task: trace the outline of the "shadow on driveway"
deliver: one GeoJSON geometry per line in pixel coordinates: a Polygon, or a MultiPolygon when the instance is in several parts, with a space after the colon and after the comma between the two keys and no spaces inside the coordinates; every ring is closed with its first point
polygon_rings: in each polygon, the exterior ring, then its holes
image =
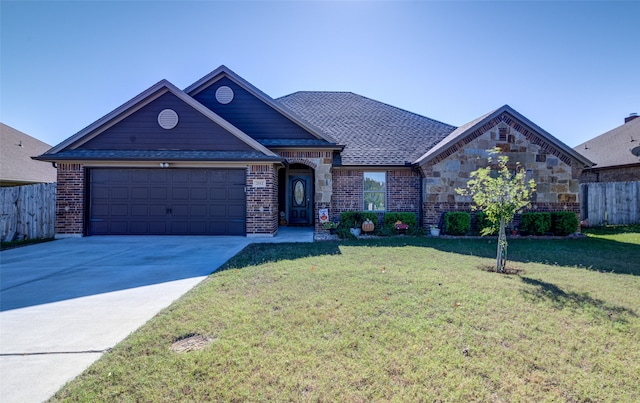
{"type": "Polygon", "coordinates": [[[251,242],[243,237],[120,237],[93,237],[66,239],[7,250],[0,253],[0,311],[4,311],[76,298],[196,277],[207,276],[251,242]]]}

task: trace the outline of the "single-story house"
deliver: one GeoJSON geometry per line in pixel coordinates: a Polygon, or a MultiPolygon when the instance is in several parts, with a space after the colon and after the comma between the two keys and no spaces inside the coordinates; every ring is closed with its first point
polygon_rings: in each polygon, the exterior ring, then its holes
{"type": "Polygon", "coordinates": [[[498,145],[515,162],[520,162],[539,183],[533,207],[537,210],[567,210],[579,213],[578,188],[580,173],[593,163],[505,104],[459,128],[349,92],[297,92],[275,100],[223,65],[182,91],[164,79],[37,158],[57,163],[58,179],[56,230],[57,237],[111,234],[149,234],[275,236],[282,219],[289,225],[314,226],[317,234],[324,232],[317,215],[324,210],[335,221],[342,211],[416,212],[422,226],[437,222],[444,211],[469,210],[469,198],[456,195],[454,189],[465,185],[471,171],[485,163],[486,150],[498,145]]]}
{"type": "Polygon", "coordinates": [[[0,186],[4,187],[9,186],[16,186],[56,182],[56,170],[51,163],[32,160],[32,157],[37,156],[49,150],[51,146],[14,128],[3,123],[0,123],[0,186]]]}
{"type": "Polygon", "coordinates": [[[637,114],[632,114],[624,119],[624,124],[574,147],[575,151],[580,153],[593,162],[595,166],[585,169],[580,178],[582,183],[601,182],[617,182],[640,181],[640,119],[637,114]]]}

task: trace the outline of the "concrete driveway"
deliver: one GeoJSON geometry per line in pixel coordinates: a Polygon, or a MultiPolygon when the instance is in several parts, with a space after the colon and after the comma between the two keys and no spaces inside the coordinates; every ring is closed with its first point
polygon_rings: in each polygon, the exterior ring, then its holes
{"type": "Polygon", "coordinates": [[[105,352],[197,284],[253,240],[241,237],[89,237],[61,240],[5,251],[0,254],[0,402],[38,402],[48,399],[64,384],[78,375],[105,352]]]}

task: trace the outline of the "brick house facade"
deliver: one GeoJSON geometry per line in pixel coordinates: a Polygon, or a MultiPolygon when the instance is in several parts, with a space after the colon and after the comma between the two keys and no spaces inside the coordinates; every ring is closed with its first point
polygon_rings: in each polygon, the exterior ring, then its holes
{"type": "Polygon", "coordinates": [[[488,149],[498,145],[512,160],[522,164],[539,184],[533,209],[545,211],[564,210],[579,212],[578,177],[591,162],[506,105],[459,128],[351,93],[337,92],[298,92],[275,100],[269,97],[223,65],[184,90],[179,90],[165,79],[37,158],[58,163],[58,191],[56,237],[116,234],[275,236],[280,225],[313,226],[317,235],[325,233],[318,214],[326,209],[331,220],[338,220],[342,211],[375,211],[381,220],[384,212],[415,212],[423,226],[438,223],[443,212],[469,209],[469,200],[456,195],[454,189],[465,185],[471,171],[482,165],[488,149]]]}

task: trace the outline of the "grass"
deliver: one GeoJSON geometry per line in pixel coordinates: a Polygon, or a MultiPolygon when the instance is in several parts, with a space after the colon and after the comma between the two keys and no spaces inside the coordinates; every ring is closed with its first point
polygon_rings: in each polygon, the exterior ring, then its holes
{"type": "Polygon", "coordinates": [[[479,269],[493,264],[496,240],[401,238],[336,243],[251,245],[204,282],[142,327],[55,395],[52,401],[492,401],[496,402],[541,401],[640,401],[640,231],[592,231],[587,238],[560,240],[513,240],[509,245],[510,266],[519,269],[519,275],[503,275],[479,269]],[[171,344],[191,335],[203,335],[211,342],[204,348],[180,354],[171,350],[171,344]]]}
{"type": "Polygon", "coordinates": [[[55,239],[53,238],[39,238],[35,239],[28,239],[16,241],[9,241],[0,243],[0,251],[26,246],[34,244],[42,243],[52,241],[55,239]]]}

